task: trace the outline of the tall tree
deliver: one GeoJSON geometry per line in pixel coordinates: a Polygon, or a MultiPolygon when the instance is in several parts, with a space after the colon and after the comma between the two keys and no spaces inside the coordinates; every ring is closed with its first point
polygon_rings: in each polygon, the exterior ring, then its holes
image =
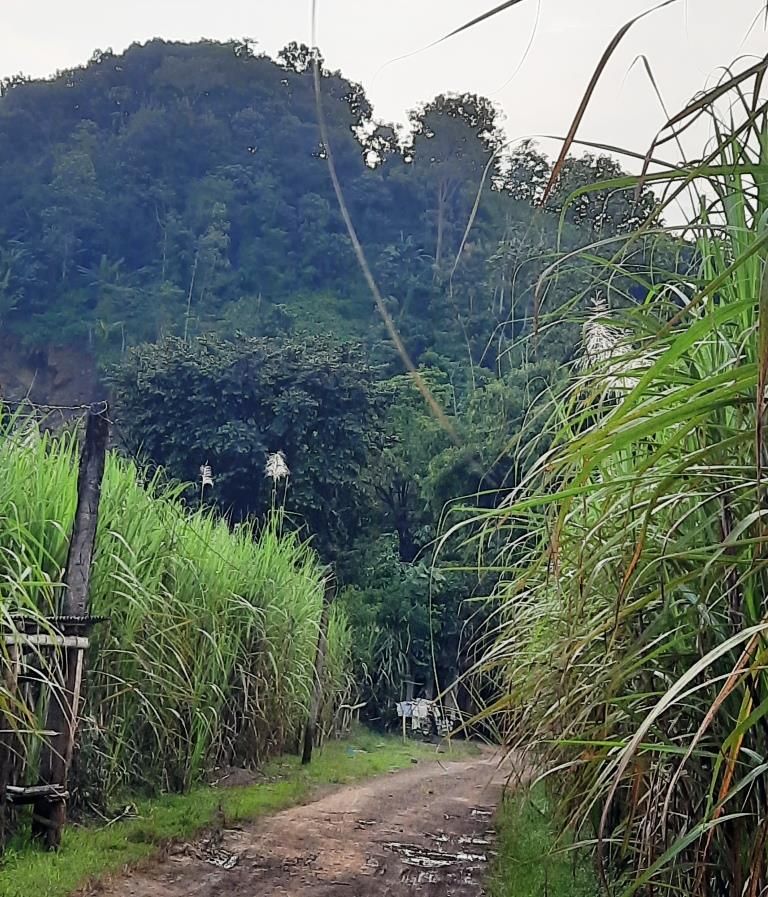
{"type": "Polygon", "coordinates": [[[456,250],[459,227],[466,223],[474,197],[480,187],[485,168],[503,139],[497,124],[496,111],[491,101],[473,94],[440,95],[411,114],[410,122],[413,133],[412,142],[405,155],[414,167],[416,177],[422,177],[432,194],[430,208],[434,234],[434,258],[436,273],[441,272],[447,251],[456,250]]]}
{"type": "Polygon", "coordinates": [[[207,336],[186,342],[176,337],[132,350],[110,375],[122,440],[128,449],[166,467],[171,474],[184,481],[196,482],[200,465],[212,466],[215,485],[208,496],[235,519],[262,514],[276,498],[264,469],[269,454],[282,451],[291,473],[278,497],[296,525],[305,527],[324,557],[332,560],[358,529],[368,512],[362,474],[378,438],[379,401],[371,388],[372,375],[358,347],[341,345],[328,338],[306,336],[293,340],[241,338],[229,341],[207,336]]]}

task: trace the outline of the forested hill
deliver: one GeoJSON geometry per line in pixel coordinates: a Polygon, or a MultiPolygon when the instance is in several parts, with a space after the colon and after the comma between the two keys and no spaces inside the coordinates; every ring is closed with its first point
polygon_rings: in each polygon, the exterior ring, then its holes
{"type": "MultiPolygon", "coordinates": [[[[122,53],[96,52],[86,66],[58,73],[50,80],[5,79],[0,102],[0,328],[33,344],[86,342],[98,358],[112,359],[128,346],[174,334],[190,338],[206,331],[271,335],[306,330],[362,339],[379,362],[392,357],[344,230],[319,137],[308,48],[291,44],[274,60],[254,53],[248,42],[180,44],[154,40],[122,53]]],[[[429,350],[443,356],[489,364],[530,312],[532,283],[551,260],[559,228],[558,215],[531,211],[550,170],[547,161],[530,146],[490,166],[476,220],[455,272],[454,262],[486,166],[503,141],[493,104],[476,96],[438,97],[411,114],[411,140],[398,141],[392,128],[379,124],[361,86],[324,68],[321,91],[333,151],[353,217],[393,315],[417,361],[429,350]]],[[[638,204],[621,192],[585,197],[568,211],[569,226],[559,232],[561,250],[628,227],[647,213],[648,196],[638,204]]],[[[612,159],[587,157],[569,162],[551,206],[555,211],[576,185],[619,172],[612,159]]]]}
{"type": "MultiPolygon", "coordinates": [[[[414,111],[405,136],[378,122],[362,87],[323,67],[321,96],[331,147],[350,212],[396,326],[449,424],[442,427],[403,370],[361,276],[329,177],[326,149],[320,144],[310,50],[291,44],[274,60],[255,54],[248,42],[180,44],[157,40],[122,53],[97,52],[86,66],[35,83],[17,77],[3,83],[0,104],[0,341],[69,346],[70,356],[94,356],[108,373],[120,446],[192,486],[185,499],[214,503],[233,520],[263,520],[277,504],[335,569],[355,637],[354,665],[369,715],[388,714],[403,679],[450,681],[467,663],[477,619],[466,597],[490,585],[467,572],[477,563],[470,544],[444,545],[439,559],[451,575],[433,571],[433,548],[447,506],[460,495],[492,507],[536,454],[542,420],[531,404],[558,384],[561,362],[578,344],[578,327],[549,325],[603,290],[599,255],[616,253],[616,237],[646,219],[654,198],[605,187],[568,201],[577,187],[622,174],[612,158],[588,156],[568,161],[545,210],[539,206],[551,165],[532,145],[507,150],[493,104],[473,95],[439,96],[414,111]],[[282,483],[265,478],[265,461],[283,452],[291,475],[282,483]],[[567,260],[539,293],[534,315],[534,287],[557,258],[567,260]],[[532,352],[517,348],[535,316],[540,325],[532,352]],[[199,483],[201,466],[212,468],[214,485],[199,483]],[[571,250],[591,243],[590,264],[571,250]]],[[[662,253],[677,252],[671,237],[631,240],[620,270],[610,274],[610,301],[627,301],[631,284],[651,284],[662,253]]]]}

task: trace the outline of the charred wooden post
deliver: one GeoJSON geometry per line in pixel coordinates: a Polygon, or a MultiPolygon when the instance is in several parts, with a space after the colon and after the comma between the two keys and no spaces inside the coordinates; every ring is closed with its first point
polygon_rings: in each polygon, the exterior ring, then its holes
{"type": "Polygon", "coordinates": [[[73,753],[87,638],[75,632],[88,624],[89,588],[109,430],[106,403],[97,403],[89,407],[79,465],[76,510],[66,563],[58,642],[52,658],[53,680],[45,727],[50,734],[43,747],[40,764],[38,792],[34,797],[33,835],[43,841],[47,848],[54,850],[60,846],[62,828],[66,820],[67,776],[73,753]]]}
{"type": "Polygon", "coordinates": [[[314,668],[313,689],[307,723],[305,729],[301,765],[308,765],[311,761],[312,753],[322,702],[323,676],[324,672],[328,630],[331,608],[335,594],[335,582],[332,576],[326,580],[326,587],[324,593],[314,668]]]}

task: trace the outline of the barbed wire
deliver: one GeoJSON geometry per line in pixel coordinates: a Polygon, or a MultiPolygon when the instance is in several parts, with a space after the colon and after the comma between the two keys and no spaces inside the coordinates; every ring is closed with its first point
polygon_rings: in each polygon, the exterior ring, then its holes
{"type": "MultiPolygon", "coordinates": [[[[65,405],[37,402],[29,398],[25,398],[21,400],[16,400],[0,397],[0,407],[6,407],[16,410],[22,410],[25,408],[29,408],[37,410],[43,409],[51,411],[88,411],[95,404],[100,404],[100,402],[95,402],[65,405]]],[[[106,400],[102,400],[106,405],[106,400]]]]}

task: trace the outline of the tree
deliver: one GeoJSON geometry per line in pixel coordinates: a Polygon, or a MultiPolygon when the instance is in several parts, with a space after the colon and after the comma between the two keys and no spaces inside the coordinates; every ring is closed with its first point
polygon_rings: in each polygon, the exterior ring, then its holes
{"type": "MultiPolygon", "coordinates": [[[[313,66],[315,55],[312,49],[307,44],[292,41],[277,53],[277,60],[285,67],[296,73],[303,73],[309,70],[313,66]]],[[[318,63],[322,71],[324,65],[324,61],[322,55],[318,55],[318,63]]]]}
{"type": "MultiPolygon", "coordinates": [[[[383,531],[396,533],[399,559],[407,564],[414,562],[422,550],[436,535],[436,524],[442,508],[432,506],[429,499],[430,463],[451,444],[451,436],[434,416],[410,375],[400,375],[385,381],[378,387],[383,399],[384,413],[382,423],[384,434],[381,451],[377,453],[368,470],[368,476],[379,511],[377,525],[383,531]]],[[[439,370],[421,370],[421,376],[438,402],[446,408],[451,407],[450,390],[445,375],[439,370]]]]}
{"type": "Polygon", "coordinates": [[[9,245],[0,246],[0,330],[6,324],[9,317],[15,312],[19,310],[19,304],[23,302],[26,287],[34,276],[34,271],[30,270],[28,264],[28,254],[24,247],[16,242],[9,245]]]}
{"type": "MultiPolygon", "coordinates": [[[[504,379],[480,372],[477,387],[468,381],[451,383],[450,363],[444,371],[437,367],[421,369],[420,374],[448,415],[454,432],[450,435],[433,415],[410,376],[398,376],[383,382],[379,388],[385,396],[382,448],[372,459],[365,475],[375,499],[369,524],[342,560],[340,570],[347,587],[341,596],[357,634],[354,651],[358,682],[363,683],[368,714],[390,718],[406,679],[418,683],[417,691],[430,696],[451,683],[472,664],[468,653],[483,617],[467,599],[477,591],[484,594],[493,582],[473,574],[474,550],[460,537],[444,542],[436,553],[446,511],[452,524],[469,507],[491,507],[502,501],[530,460],[523,449],[540,434],[525,413],[555,374],[553,365],[525,366],[504,379]],[[453,510],[458,499],[464,511],[453,510]]],[[[470,709],[468,693],[462,694],[466,710],[470,709]]]]}
{"type": "Polygon", "coordinates": [[[254,39],[249,37],[243,37],[242,39],[235,41],[231,44],[234,55],[238,58],[245,59],[249,59],[255,57],[255,48],[258,42],[254,39]]]}
{"type": "MultiPolygon", "coordinates": [[[[581,157],[567,157],[547,201],[546,208],[558,214],[565,211],[566,220],[580,227],[584,237],[593,239],[633,231],[651,215],[656,202],[653,192],[646,187],[637,197],[633,186],[622,189],[592,190],[574,198],[571,194],[582,188],[626,177],[617,159],[605,154],[584,153],[581,157]]],[[[545,188],[549,181],[552,169],[549,160],[531,141],[525,141],[504,160],[497,179],[499,188],[515,199],[531,204],[542,202],[545,188]]]]}
{"type": "Polygon", "coordinates": [[[423,178],[433,196],[431,208],[434,225],[434,259],[436,272],[441,271],[447,246],[454,251],[457,247],[457,232],[460,224],[465,224],[487,164],[501,144],[502,138],[496,122],[496,111],[491,101],[473,94],[440,95],[411,114],[412,142],[405,155],[414,167],[414,176],[423,178]]]}
{"type": "Polygon", "coordinates": [[[361,480],[370,455],[379,438],[379,403],[371,387],[372,374],[356,346],[338,344],[328,338],[307,336],[293,339],[243,338],[228,341],[204,336],[188,343],[176,337],[132,350],[110,376],[122,438],[127,449],[165,467],[175,478],[195,482],[200,465],[211,464],[215,485],[209,496],[234,519],[263,514],[273,501],[272,488],[264,473],[268,454],[283,451],[291,472],[284,496],[284,506],[294,525],[306,528],[323,556],[331,560],[358,530],[369,508],[361,480]]]}
{"type": "Polygon", "coordinates": [[[656,204],[656,198],[651,190],[646,188],[636,197],[634,184],[620,189],[591,190],[572,200],[571,196],[577,189],[624,177],[624,172],[616,159],[605,154],[597,155],[587,153],[582,156],[566,159],[549,203],[549,207],[559,210],[565,208],[568,219],[578,226],[588,230],[594,238],[633,232],[650,217],[656,204]]]}

